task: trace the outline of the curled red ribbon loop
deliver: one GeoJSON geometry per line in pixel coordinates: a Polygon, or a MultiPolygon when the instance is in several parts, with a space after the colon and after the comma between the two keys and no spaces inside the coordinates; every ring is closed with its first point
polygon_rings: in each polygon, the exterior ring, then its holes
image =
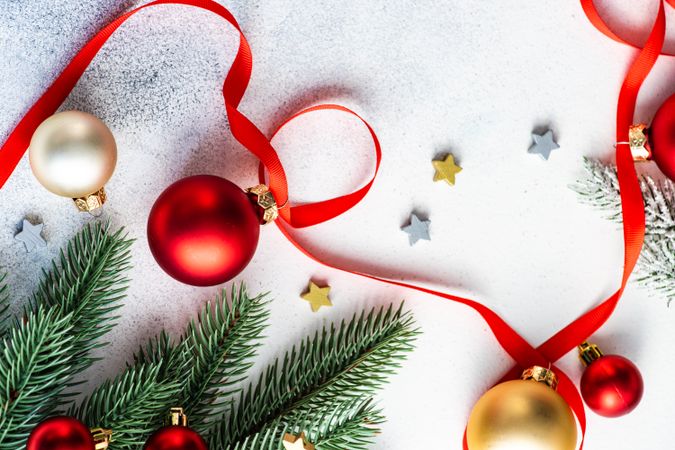
{"type": "MultiPolygon", "coordinates": [[[[233,136],[262,161],[259,175],[262,181],[267,170],[270,188],[281,207],[280,218],[294,228],[311,226],[331,219],[349,210],[363,199],[373,184],[381,161],[381,148],[374,131],[366,121],[353,111],[338,105],[321,105],[306,109],[288,119],[277,131],[297,117],[314,111],[331,110],[348,113],[356,117],[366,126],[373,140],[376,157],[375,171],[369,182],[352,193],[315,203],[296,206],[289,205],[287,181],[283,167],[270,141],[238,108],[249,82],[252,68],[252,60],[250,48],[237,22],[227,9],[211,0],[157,0],[125,13],[104,28],[82,48],[54,82],[19,122],[0,150],[0,188],[6,182],[24,153],[37,126],[58,109],[105,42],[124,22],[138,12],[148,7],[171,4],[192,6],[213,12],[223,18],[239,32],[240,42],[236,57],[223,85],[223,96],[233,136]]],[[[629,149],[626,145],[617,145],[617,163],[624,223],[625,258],[621,286],[612,296],[568,325],[536,349],[511,328],[502,318],[489,308],[476,301],[414,285],[330,265],[301,246],[278,220],[281,232],[305,255],[326,266],[374,280],[411,289],[461,303],[476,310],[484,319],[502,347],[518,364],[504,378],[514,378],[523,367],[552,364],[597,330],[611,316],[639,256],[644,236],[644,210],[640,188],[629,149]]],[[[617,115],[617,142],[626,141],[629,126],[632,120],[638,91],[662,50],[665,31],[664,5],[662,0],[659,13],[648,41],[629,71],[621,91],[617,115]]],[[[566,400],[578,418],[582,431],[582,447],[586,426],[583,403],[574,384],[564,372],[553,365],[560,380],[558,391],[566,400]]],[[[591,0],[580,0],[585,12],[598,29],[613,39],[626,43],[611,31],[600,17],[591,0]]]]}

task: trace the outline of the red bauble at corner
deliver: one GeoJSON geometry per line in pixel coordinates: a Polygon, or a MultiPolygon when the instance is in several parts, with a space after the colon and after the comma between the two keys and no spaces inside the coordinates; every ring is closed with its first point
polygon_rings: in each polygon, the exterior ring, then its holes
{"type": "Polygon", "coordinates": [[[652,158],[656,163],[661,171],[669,178],[675,181],[675,95],[671,95],[662,105],[657,112],[652,122],[649,132],[649,138],[652,154],[652,158]]]}
{"type": "Polygon", "coordinates": [[[588,407],[598,414],[607,417],[618,417],[629,413],[636,407],[642,398],[644,386],[642,377],[636,365],[626,358],[618,355],[604,355],[589,363],[583,374],[580,383],[581,394],[588,407]]]}
{"type": "Polygon", "coordinates": [[[149,215],[147,231],[149,246],[158,264],[172,277],[184,283],[197,286],[209,286],[223,283],[233,278],[245,268],[255,254],[260,232],[260,223],[259,209],[248,194],[231,182],[221,177],[206,175],[200,175],[182,179],[167,188],[156,201],[149,215]]]}
{"type": "Polygon", "coordinates": [[[208,450],[208,446],[204,441],[199,434],[187,427],[176,425],[172,425],[160,429],[151,436],[144,446],[144,450],[208,450]]]}
{"type": "Polygon", "coordinates": [[[50,418],[42,422],[36,427],[32,431],[27,441],[26,450],[94,450],[95,446],[94,440],[89,429],[82,423],[78,420],[71,417],[60,416],[50,418]]]}

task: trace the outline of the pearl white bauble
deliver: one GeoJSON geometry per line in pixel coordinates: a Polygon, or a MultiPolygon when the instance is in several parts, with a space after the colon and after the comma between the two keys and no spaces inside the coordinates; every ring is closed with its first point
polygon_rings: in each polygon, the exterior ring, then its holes
{"type": "Polygon", "coordinates": [[[77,111],[64,111],[47,118],[35,131],[30,144],[29,153],[30,164],[34,174],[40,183],[48,190],[63,197],[78,198],[87,196],[101,189],[113,174],[117,159],[117,147],[112,133],[101,120],[90,114],[77,111]]]}

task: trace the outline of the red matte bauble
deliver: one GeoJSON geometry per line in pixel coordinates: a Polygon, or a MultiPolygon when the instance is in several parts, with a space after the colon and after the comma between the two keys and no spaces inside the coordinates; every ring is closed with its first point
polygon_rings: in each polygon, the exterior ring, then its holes
{"type": "Polygon", "coordinates": [[[36,427],[32,431],[27,441],[26,450],[94,450],[95,444],[89,429],[82,423],[78,420],[71,417],[60,416],[50,418],[42,422],[36,427]]]}
{"type": "Polygon", "coordinates": [[[157,199],[149,215],[147,231],[150,249],[161,268],[174,278],[184,283],[197,286],[209,286],[223,283],[233,278],[243,270],[253,257],[258,243],[260,228],[260,220],[257,206],[243,190],[229,181],[217,176],[201,175],[185,178],[168,187],[157,199]]]}
{"type": "Polygon", "coordinates": [[[589,408],[598,414],[607,417],[616,417],[624,415],[632,411],[639,403],[643,394],[643,379],[637,366],[624,357],[616,355],[605,355],[590,363],[583,373],[580,383],[580,388],[582,396],[589,408]]]}
{"type": "Polygon", "coordinates": [[[155,432],[145,444],[144,450],[208,450],[208,447],[199,434],[189,428],[181,426],[167,426],[155,432]]]}
{"type": "Polygon", "coordinates": [[[649,137],[652,153],[652,158],[656,163],[661,171],[669,178],[675,181],[675,95],[671,95],[662,105],[657,112],[652,122],[649,132],[649,137]]]}

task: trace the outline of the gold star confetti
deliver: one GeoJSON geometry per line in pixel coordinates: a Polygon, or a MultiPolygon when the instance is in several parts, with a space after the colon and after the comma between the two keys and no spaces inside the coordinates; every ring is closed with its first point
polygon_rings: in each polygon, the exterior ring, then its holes
{"type": "Polygon", "coordinates": [[[436,171],[434,175],[434,181],[446,181],[450,185],[455,185],[455,175],[460,172],[461,172],[462,168],[455,164],[453,154],[448,154],[444,160],[436,160],[432,161],[433,166],[436,171]]]}
{"type": "Polygon", "coordinates": [[[313,450],[316,448],[311,443],[307,442],[304,432],[297,436],[287,433],[285,434],[283,440],[283,445],[285,450],[313,450]]]}
{"type": "Polygon", "coordinates": [[[313,282],[311,280],[307,292],[301,295],[301,299],[302,298],[310,303],[312,311],[314,312],[318,311],[321,306],[333,306],[328,296],[330,291],[330,286],[320,287],[313,282]]]}

